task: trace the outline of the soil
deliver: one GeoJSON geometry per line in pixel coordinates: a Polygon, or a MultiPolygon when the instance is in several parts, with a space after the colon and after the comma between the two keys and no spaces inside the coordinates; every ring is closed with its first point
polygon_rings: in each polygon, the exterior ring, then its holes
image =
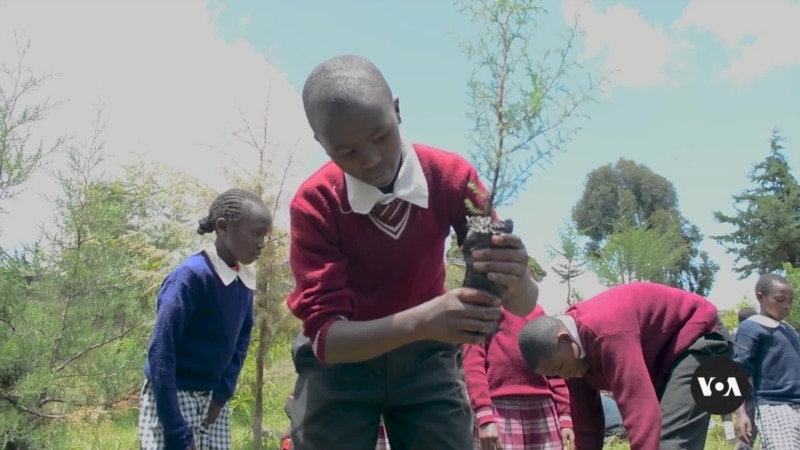
{"type": "Polygon", "coordinates": [[[473,261],[472,253],[476,250],[487,248],[498,248],[490,242],[493,235],[513,232],[513,222],[510,218],[502,221],[495,221],[491,217],[479,216],[467,217],[468,227],[468,232],[462,247],[462,250],[466,265],[466,271],[463,286],[470,288],[478,289],[490,292],[500,298],[504,298],[506,291],[505,286],[490,281],[485,273],[475,272],[473,268],[473,261]]]}

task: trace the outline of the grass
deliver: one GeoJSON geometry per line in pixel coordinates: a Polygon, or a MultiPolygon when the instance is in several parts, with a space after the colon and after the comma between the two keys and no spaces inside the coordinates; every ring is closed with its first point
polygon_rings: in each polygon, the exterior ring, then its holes
{"type": "MultiPolygon", "coordinates": [[[[133,396],[110,410],[86,410],[73,415],[69,419],[56,423],[48,430],[45,448],[55,450],[139,450],[137,427],[138,412],[137,408],[138,396],[133,396]]],[[[265,390],[263,428],[279,435],[289,423],[283,409],[286,397],[294,387],[295,376],[288,350],[281,344],[273,354],[279,353],[285,356],[270,358],[273,362],[265,372],[265,390]]],[[[231,418],[232,425],[233,450],[246,450],[252,448],[252,414],[247,406],[248,399],[239,398],[242,407],[235,407],[231,418]]],[[[715,427],[710,431],[705,450],[732,450],[735,445],[725,442],[722,427],[715,427]]],[[[612,442],[605,446],[603,450],[631,450],[627,442],[612,442]]],[[[265,441],[265,450],[275,450],[279,448],[278,437],[271,437],[265,441]]],[[[249,373],[243,373],[242,379],[249,378],[249,373]]]]}

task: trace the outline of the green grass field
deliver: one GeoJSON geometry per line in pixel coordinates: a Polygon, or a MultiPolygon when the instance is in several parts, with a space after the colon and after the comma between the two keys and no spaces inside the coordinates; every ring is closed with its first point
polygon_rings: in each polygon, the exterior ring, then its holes
{"type": "MultiPolygon", "coordinates": [[[[139,448],[137,432],[137,398],[133,397],[109,411],[85,411],[53,426],[48,435],[49,442],[45,448],[55,450],[135,450],[139,448]]],[[[266,377],[268,384],[265,389],[264,429],[280,434],[289,423],[282,408],[287,395],[293,388],[295,374],[289,357],[277,360],[269,369],[266,377]]],[[[233,450],[244,450],[252,448],[252,420],[250,415],[239,412],[232,416],[233,450]]],[[[734,446],[724,441],[722,427],[717,427],[710,432],[706,450],[732,450],[734,446]]],[[[630,450],[630,446],[624,442],[617,442],[606,445],[605,450],[630,450]]],[[[277,437],[268,440],[267,450],[277,450],[279,445],[277,437]]]]}

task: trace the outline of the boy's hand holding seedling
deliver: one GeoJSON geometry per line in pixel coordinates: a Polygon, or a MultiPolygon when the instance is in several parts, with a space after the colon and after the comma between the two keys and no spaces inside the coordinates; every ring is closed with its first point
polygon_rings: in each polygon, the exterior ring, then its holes
{"type": "Polygon", "coordinates": [[[497,321],[503,316],[500,308],[501,300],[488,292],[467,288],[457,288],[416,308],[418,320],[420,338],[456,344],[473,343],[482,343],[485,339],[485,335],[494,331],[497,321]]]}
{"type": "Polygon", "coordinates": [[[476,272],[485,273],[490,281],[497,283],[507,288],[506,295],[501,300],[506,310],[515,315],[524,316],[530,313],[533,308],[538,292],[538,288],[528,272],[528,265],[529,257],[521,239],[515,235],[505,233],[491,236],[491,243],[494,247],[480,249],[473,252],[473,268],[476,272]]]}

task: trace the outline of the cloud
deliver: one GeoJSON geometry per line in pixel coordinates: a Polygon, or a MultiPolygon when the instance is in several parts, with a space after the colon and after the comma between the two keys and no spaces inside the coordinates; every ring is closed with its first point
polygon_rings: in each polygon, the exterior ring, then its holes
{"type": "MultiPolygon", "coordinates": [[[[223,3],[218,1],[206,10],[205,2],[174,0],[166,2],[94,1],[46,2],[47,14],[42,14],[42,2],[17,0],[0,2],[0,62],[8,62],[16,56],[12,31],[32,40],[28,62],[37,72],[52,71],[59,74],[49,82],[42,93],[66,101],[38,130],[37,137],[47,140],[64,133],[88,139],[98,106],[103,105],[104,117],[108,124],[105,135],[106,149],[115,155],[116,166],[138,153],[148,160],[180,167],[220,190],[229,187],[220,165],[252,167],[258,162],[256,154],[232,136],[232,132],[243,128],[243,116],[256,128],[262,125],[266,106],[275,172],[280,174],[294,148],[316,149],[303,112],[299,95],[283,73],[243,40],[227,44],[218,34],[210,17],[224,13],[223,3]]],[[[53,180],[42,171],[29,184],[29,190],[17,201],[4,204],[12,213],[0,218],[2,245],[35,238],[38,224],[47,221],[51,212],[43,203],[41,194],[54,194],[53,180]]],[[[295,170],[286,187],[290,196],[301,180],[295,175],[302,171],[302,152],[294,155],[295,170]]],[[[58,161],[51,161],[48,168],[55,169],[58,161]]]]}
{"type": "Polygon", "coordinates": [[[575,17],[584,36],[585,53],[580,58],[587,59],[603,57],[603,65],[610,84],[644,87],[676,83],[677,81],[672,73],[683,68],[681,61],[681,53],[689,46],[687,42],[673,38],[662,28],[644,19],[637,10],[618,3],[602,11],[597,9],[590,0],[563,0],[564,17],[567,23],[574,23],[575,17]]]}
{"type": "Polygon", "coordinates": [[[252,20],[252,16],[248,13],[247,13],[240,18],[238,22],[238,26],[242,27],[246,27],[250,24],[252,20]]]}
{"type": "Polygon", "coordinates": [[[800,2],[791,0],[754,1],[750,0],[729,0],[724,3],[724,8],[717,0],[692,0],[674,26],[680,30],[698,28],[718,38],[729,49],[736,55],[722,75],[736,84],[741,84],[761,77],[774,70],[785,68],[800,64],[800,26],[800,2]]]}

